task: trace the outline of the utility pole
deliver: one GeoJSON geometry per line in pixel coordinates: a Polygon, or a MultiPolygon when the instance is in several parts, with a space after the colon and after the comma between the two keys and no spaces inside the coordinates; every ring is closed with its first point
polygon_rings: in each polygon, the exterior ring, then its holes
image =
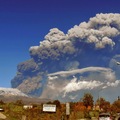
{"type": "Polygon", "coordinates": [[[69,120],[70,110],[70,103],[67,102],[66,105],[66,114],[67,120],[69,120]]]}
{"type": "Polygon", "coordinates": [[[120,100],[120,97],[118,95],[118,100],[120,100]]]}

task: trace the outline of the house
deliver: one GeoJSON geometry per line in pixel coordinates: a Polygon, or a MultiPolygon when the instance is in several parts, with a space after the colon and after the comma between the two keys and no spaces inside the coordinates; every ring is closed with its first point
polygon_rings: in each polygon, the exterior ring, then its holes
{"type": "Polygon", "coordinates": [[[4,112],[4,109],[2,108],[0,108],[0,112],[4,112]]]}
{"type": "Polygon", "coordinates": [[[24,104],[23,109],[32,109],[33,107],[33,105],[25,105],[24,104]]]}

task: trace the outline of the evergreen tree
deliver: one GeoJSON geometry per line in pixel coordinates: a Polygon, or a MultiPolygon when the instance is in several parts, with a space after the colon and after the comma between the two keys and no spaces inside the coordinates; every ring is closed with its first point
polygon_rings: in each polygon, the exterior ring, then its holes
{"type": "Polygon", "coordinates": [[[93,97],[90,93],[85,93],[83,98],[83,102],[84,106],[89,107],[87,106],[93,107],[94,102],[93,97]]]}

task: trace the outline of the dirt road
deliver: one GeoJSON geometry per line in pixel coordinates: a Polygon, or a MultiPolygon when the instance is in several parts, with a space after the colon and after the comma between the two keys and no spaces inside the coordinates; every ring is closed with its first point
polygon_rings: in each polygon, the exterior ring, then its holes
{"type": "Polygon", "coordinates": [[[7,118],[4,114],[0,112],[0,120],[5,120],[7,118]]]}

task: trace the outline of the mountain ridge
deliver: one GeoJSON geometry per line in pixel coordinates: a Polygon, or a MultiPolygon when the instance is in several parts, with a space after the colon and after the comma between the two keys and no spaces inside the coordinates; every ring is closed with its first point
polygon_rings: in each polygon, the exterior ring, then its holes
{"type": "Polygon", "coordinates": [[[12,102],[16,102],[18,100],[22,100],[23,104],[38,104],[45,103],[53,100],[49,99],[43,99],[45,98],[42,99],[38,97],[29,96],[25,94],[19,90],[15,88],[8,88],[0,87],[0,100],[2,100],[4,102],[10,102],[8,103],[12,102]]]}

